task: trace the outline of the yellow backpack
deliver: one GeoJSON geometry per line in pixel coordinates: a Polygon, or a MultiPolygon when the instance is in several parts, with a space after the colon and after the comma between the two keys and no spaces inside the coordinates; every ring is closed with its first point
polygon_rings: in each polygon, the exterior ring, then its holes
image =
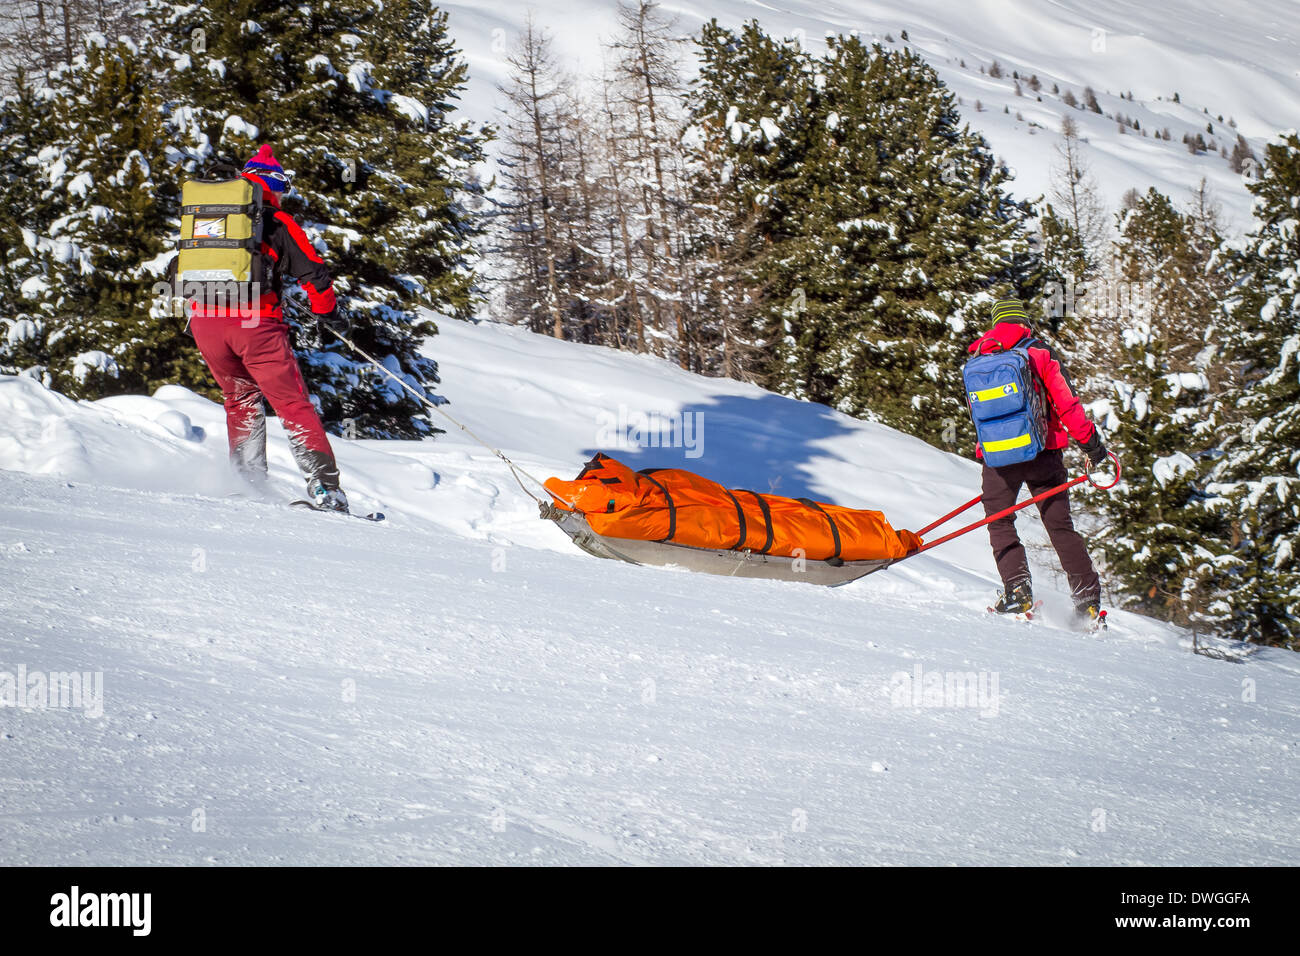
{"type": "Polygon", "coordinates": [[[232,166],[220,165],[208,170],[205,178],[186,181],[182,187],[181,229],[177,262],[177,277],[180,293],[187,301],[201,300],[205,307],[240,309],[242,314],[249,314],[260,299],[264,267],[260,247],[262,232],[262,186],[245,178],[232,166]],[[232,174],[229,178],[222,178],[225,172],[232,174]]]}

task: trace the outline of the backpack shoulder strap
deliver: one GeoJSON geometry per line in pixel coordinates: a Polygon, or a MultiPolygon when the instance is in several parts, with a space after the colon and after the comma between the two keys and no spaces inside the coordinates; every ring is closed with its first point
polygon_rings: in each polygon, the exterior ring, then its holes
{"type": "Polygon", "coordinates": [[[1051,352],[1050,348],[1045,342],[1032,335],[1021,340],[1013,347],[1013,351],[1021,352],[1028,367],[1035,380],[1039,380],[1038,370],[1030,353],[1030,348],[1037,348],[1051,352]]]}

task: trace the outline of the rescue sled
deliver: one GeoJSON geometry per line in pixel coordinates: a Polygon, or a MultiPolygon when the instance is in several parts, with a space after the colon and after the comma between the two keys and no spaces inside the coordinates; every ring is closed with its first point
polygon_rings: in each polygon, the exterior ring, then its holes
{"type": "Polygon", "coordinates": [[[599,453],[572,482],[553,478],[544,483],[555,503],[542,505],[542,516],[555,522],[578,546],[594,556],[641,565],[672,567],[718,575],[795,581],[837,587],[884,568],[918,550],[923,542],[912,531],[895,531],[880,512],[845,508],[825,503],[727,488],[695,474],[677,469],[647,469],[640,472],[599,453]]]}
{"type": "Polygon", "coordinates": [[[833,587],[849,583],[893,563],[895,559],[840,562],[783,557],[746,551],[704,549],[664,542],[609,538],[596,534],[581,514],[544,504],[543,516],[555,522],[581,549],[594,556],[640,565],[681,568],[687,570],[720,575],[794,581],[833,587]]]}
{"type": "MultiPolygon", "coordinates": [[[[676,566],[711,574],[799,581],[830,586],[839,586],[948,542],[1086,482],[1103,491],[1116,487],[1121,477],[1120,461],[1113,452],[1107,454],[1115,469],[1108,484],[1099,484],[1089,471],[929,542],[921,538],[982,502],[980,494],[915,532],[893,529],[880,512],[844,508],[807,499],[792,499],[727,488],[686,471],[651,468],[639,473],[599,453],[572,483],[553,478],[543,483],[524,470],[340,332],[331,333],[379,371],[505,463],[524,492],[539,503],[542,518],[554,521],[578,546],[594,556],[645,565],[676,566]],[[524,484],[524,477],[550,492],[555,504],[540,501],[524,484]]],[[[1022,436],[1014,439],[1015,448],[1023,446],[1022,436]]]]}

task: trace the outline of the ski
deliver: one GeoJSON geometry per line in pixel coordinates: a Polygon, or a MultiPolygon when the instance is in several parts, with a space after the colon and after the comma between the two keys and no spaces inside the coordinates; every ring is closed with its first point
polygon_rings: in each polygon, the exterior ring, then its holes
{"type": "Polygon", "coordinates": [[[302,499],[290,501],[290,506],[304,508],[321,513],[334,514],[362,519],[373,522],[380,522],[386,520],[386,515],[382,512],[376,512],[365,514],[350,512],[341,512],[318,506],[313,502],[302,499]]]}
{"type": "Polygon", "coordinates": [[[991,606],[987,608],[988,612],[1020,621],[1028,622],[1033,620],[1035,612],[1040,608],[1043,602],[1040,600],[1034,602],[1029,610],[1022,612],[1010,613],[1000,612],[995,608],[991,606]]]}

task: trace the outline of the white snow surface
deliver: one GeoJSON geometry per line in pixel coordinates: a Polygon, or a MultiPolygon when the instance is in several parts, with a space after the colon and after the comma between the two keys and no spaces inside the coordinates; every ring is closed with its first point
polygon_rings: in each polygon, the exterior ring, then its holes
{"type": "MultiPolygon", "coordinates": [[[[1182,205],[1203,176],[1223,206],[1231,230],[1249,227],[1251,200],[1242,180],[1218,154],[1190,156],[1180,139],[1199,132],[1231,150],[1237,131],[1244,135],[1262,159],[1262,145],[1296,124],[1296,105],[1300,100],[1300,26],[1294,0],[1245,0],[1229,4],[1207,0],[1167,0],[1153,5],[1124,0],[968,0],[790,0],[774,5],[754,0],[665,0],[660,9],[677,16],[682,36],[693,34],[711,17],[734,29],[753,17],[772,35],[795,37],[808,49],[820,50],[824,34],[859,32],[866,40],[919,50],[963,101],[962,113],[1016,172],[1013,193],[1029,200],[1048,192],[1062,114],[1078,122],[1085,155],[1113,211],[1126,189],[1156,187],[1182,205]],[[1091,111],[1071,109],[1050,93],[1053,83],[1079,97],[1091,85],[1104,112],[1136,119],[1149,138],[1091,111]],[[1042,103],[1021,81],[1023,96],[1015,96],[1013,71],[1040,78],[1042,103]],[[980,73],[996,59],[1005,73],[1000,80],[980,73]],[[1169,127],[1173,141],[1157,141],[1154,132],[1169,127]]],[[[481,120],[496,117],[504,102],[497,89],[509,74],[507,60],[529,14],[552,35],[558,63],[586,77],[601,71],[601,42],[617,32],[617,4],[609,0],[536,0],[525,5],[490,0],[447,0],[449,31],[465,54],[471,75],[464,101],[466,115],[481,120]]],[[[734,135],[762,118],[743,116],[726,121],[734,135]]]]}
{"type": "MultiPolygon", "coordinates": [[[[636,567],[587,557],[537,513],[501,463],[456,430],[427,442],[334,441],[355,510],[383,508],[390,518],[380,525],[286,508],[301,487],[277,422],[271,425],[272,487],[265,499],[229,497],[221,408],[180,388],[90,403],[71,402],[28,378],[0,378],[0,695],[22,674],[101,674],[98,706],[0,709],[0,840],[7,864],[1295,864],[1300,861],[1299,658],[1267,648],[1238,665],[1191,654],[1186,632],[1119,612],[1109,633],[1088,637],[1064,627],[1069,611],[1036,522],[1023,519],[1045,617],[1022,625],[986,613],[996,582],[981,532],[838,590],[636,567]],[[979,699],[912,696],[908,680],[982,687],[979,699]]],[[[619,451],[632,465],[682,465],[736,485],[884,509],[897,526],[916,528],[976,493],[978,467],[885,428],[729,381],[702,379],[650,358],[561,343],[507,327],[446,322],[427,350],[440,361],[449,410],[536,475],[573,477],[603,432],[635,413],[692,414],[699,458],[678,447],[619,451]]]]}

